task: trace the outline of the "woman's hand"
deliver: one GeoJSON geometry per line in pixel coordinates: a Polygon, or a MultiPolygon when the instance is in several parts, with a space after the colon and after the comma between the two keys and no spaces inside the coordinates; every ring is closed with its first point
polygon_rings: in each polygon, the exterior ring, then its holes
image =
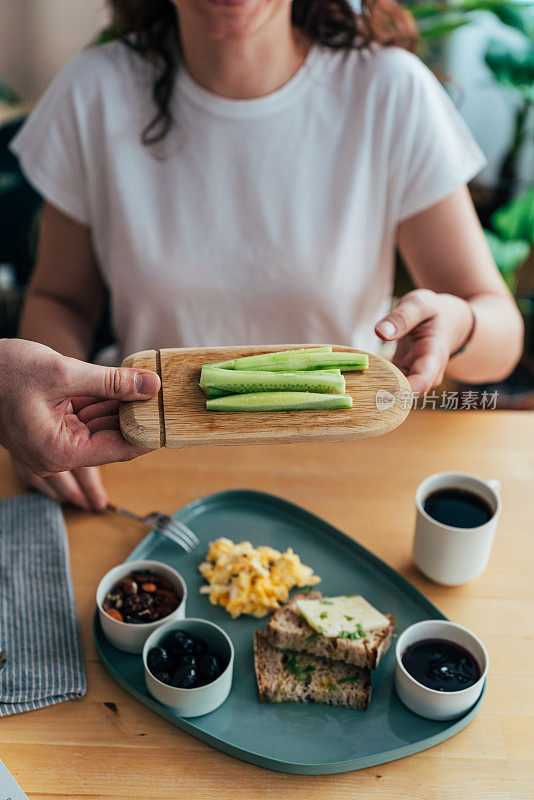
{"type": "Polygon", "coordinates": [[[0,341],[0,443],[14,455],[17,473],[26,484],[62,501],[68,501],[85,508],[102,508],[106,503],[106,495],[96,465],[115,461],[130,460],[148,451],[128,443],[120,433],[118,418],[118,401],[148,399],[156,394],[160,385],[159,376],[147,370],[102,367],[65,357],[45,346],[32,342],[14,339],[0,341]]]}
{"type": "Polygon", "coordinates": [[[417,289],[406,294],[395,308],[375,326],[375,331],[379,337],[385,341],[398,341],[393,362],[407,377],[413,392],[417,394],[423,394],[442,382],[449,360],[450,354],[460,347],[469,334],[473,322],[472,313],[466,300],[447,294],[439,294],[427,289],[417,289]]]}

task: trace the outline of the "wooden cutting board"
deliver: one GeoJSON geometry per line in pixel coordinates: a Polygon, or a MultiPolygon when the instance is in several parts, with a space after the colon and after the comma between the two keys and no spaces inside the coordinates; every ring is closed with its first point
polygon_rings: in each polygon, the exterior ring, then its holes
{"type": "MultiPolygon", "coordinates": [[[[125,438],[134,444],[153,449],[162,447],[177,448],[204,445],[226,445],[322,441],[331,442],[368,438],[385,434],[403,422],[409,411],[410,386],[404,375],[386,359],[370,354],[368,370],[364,373],[346,372],[346,393],[353,396],[353,408],[344,410],[267,412],[208,412],[205,407],[206,397],[198,386],[202,363],[221,361],[249,355],[316,346],[298,344],[251,347],[178,348],[144,351],[128,356],[121,366],[152,369],[160,375],[163,384],[158,396],[147,401],[121,403],[119,409],[120,427],[125,438]]],[[[334,346],[333,350],[359,352],[353,348],[334,346]]]]}

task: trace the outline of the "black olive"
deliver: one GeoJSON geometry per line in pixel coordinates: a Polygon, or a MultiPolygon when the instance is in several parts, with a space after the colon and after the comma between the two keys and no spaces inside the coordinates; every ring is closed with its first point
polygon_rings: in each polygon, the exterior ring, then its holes
{"type": "Polygon", "coordinates": [[[197,680],[196,663],[196,658],[192,655],[185,655],[179,661],[172,677],[172,685],[181,688],[192,688],[197,680]]]}
{"type": "Polygon", "coordinates": [[[195,649],[195,641],[193,637],[187,635],[182,639],[181,646],[181,653],[193,654],[195,649]]]}
{"type": "Polygon", "coordinates": [[[181,663],[193,669],[197,670],[197,659],[195,655],[191,653],[187,653],[181,657],[178,661],[178,663],[181,663]]]}
{"type": "Polygon", "coordinates": [[[199,658],[198,665],[198,676],[206,683],[214,681],[223,671],[220,659],[216,655],[209,653],[205,653],[199,658]]]}
{"type": "Polygon", "coordinates": [[[194,640],[186,633],[182,630],[174,630],[165,638],[163,645],[173,656],[180,656],[188,652],[193,652],[194,646],[194,640]]]}
{"type": "Polygon", "coordinates": [[[201,656],[206,653],[208,649],[206,643],[203,639],[198,638],[194,638],[194,643],[193,641],[194,646],[192,652],[197,656],[201,656]]]}
{"type": "Polygon", "coordinates": [[[148,652],[147,659],[147,664],[149,669],[154,675],[163,670],[167,671],[170,669],[172,661],[171,657],[168,651],[161,647],[155,647],[148,652]]]}
{"type": "Polygon", "coordinates": [[[166,671],[161,671],[156,674],[156,678],[162,682],[168,685],[172,685],[171,684],[172,679],[170,673],[166,671]]]}

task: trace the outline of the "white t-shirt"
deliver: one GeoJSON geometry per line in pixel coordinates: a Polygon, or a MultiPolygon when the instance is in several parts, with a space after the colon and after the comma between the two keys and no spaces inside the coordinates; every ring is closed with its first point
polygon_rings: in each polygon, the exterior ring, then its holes
{"type": "Polygon", "coordinates": [[[122,356],[138,350],[171,346],[327,342],[377,350],[373,326],[386,311],[391,293],[397,223],[439,201],[473,177],[484,165],[483,155],[442,87],[418,58],[400,49],[375,47],[362,51],[334,51],[314,45],[302,67],[285,86],[267,96],[249,100],[224,99],[201,88],[182,67],[171,103],[176,125],[156,156],[140,142],[141,131],[153,115],[148,68],[142,58],[118,41],[83,51],[60,72],[12,144],[29,179],[48,201],[71,217],[90,226],[101,275],[111,291],[113,321],[122,356]]]}

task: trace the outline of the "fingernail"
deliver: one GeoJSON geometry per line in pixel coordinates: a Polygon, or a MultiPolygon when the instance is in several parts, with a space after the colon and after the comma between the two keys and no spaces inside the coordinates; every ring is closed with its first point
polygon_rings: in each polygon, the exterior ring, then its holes
{"type": "Polygon", "coordinates": [[[156,375],[150,372],[142,373],[140,372],[135,375],[135,389],[138,394],[153,396],[158,388],[158,380],[156,375]]]}
{"type": "Polygon", "coordinates": [[[107,501],[105,497],[99,497],[95,499],[94,504],[94,509],[97,511],[102,511],[106,508],[107,504],[107,501]]]}
{"type": "Polygon", "coordinates": [[[396,326],[389,320],[383,320],[377,325],[377,329],[385,338],[390,339],[396,335],[397,331],[396,326]]]}

